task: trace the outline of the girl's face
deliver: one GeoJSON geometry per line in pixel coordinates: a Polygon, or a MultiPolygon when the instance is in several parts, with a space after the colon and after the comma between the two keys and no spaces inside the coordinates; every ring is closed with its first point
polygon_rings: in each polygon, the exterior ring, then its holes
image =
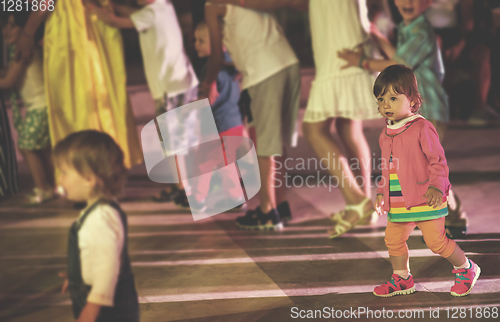
{"type": "Polygon", "coordinates": [[[204,27],[200,27],[202,28],[197,28],[195,31],[195,41],[194,46],[197,52],[199,58],[200,57],[201,58],[210,56],[211,50],[210,44],[210,40],[208,28],[204,27]]]}
{"type": "Polygon", "coordinates": [[[10,45],[15,44],[19,36],[22,28],[16,25],[15,24],[14,16],[10,15],[8,18],[7,23],[2,27],[2,31],[5,42],[10,45]]]}
{"type": "Polygon", "coordinates": [[[96,180],[94,175],[87,176],[83,176],[73,167],[66,162],[63,161],[58,164],[59,171],[57,180],[59,185],[64,188],[65,196],[68,200],[79,202],[82,201],[88,201],[92,196],[96,186],[96,180]]]}
{"type": "Polygon", "coordinates": [[[393,91],[392,87],[389,87],[383,96],[377,96],[378,108],[381,115],[392,121],[396,122],[400,120],[410,116],[414,114],[411,109],[415,102],[410,102],[407,96],[403,94],[397,94],[393,91]]]}

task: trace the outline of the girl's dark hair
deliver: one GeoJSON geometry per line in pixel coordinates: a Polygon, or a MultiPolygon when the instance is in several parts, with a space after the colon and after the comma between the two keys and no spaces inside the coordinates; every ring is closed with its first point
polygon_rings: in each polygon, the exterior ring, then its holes
{"type": "Polygon", "coordinates": [[[71,134],[56,144],[53,154],[56,165],[64,162],[73,167],[80,175],[84,176],[90,173],[97,177],[98,181],[95,193],[103,194],[112,197],[120,194],[125,183],[127,171],[124,164],[124,156],[122,150],[116,143],[112,137],[105,133],[94,130],[86,130],[71,134]]]}
{"type": "Polygon", "coordinates": [[[414,113],[418,111],[421,105],[422,101],[421,97],[418,91],[417,79],[411,69],[403,65],[391,65],[383,70],[378,76],[373,87],[373,93],[376,97],[383,96],[391,88],[397,94],[403,94],[408,98],[410,102],[413,102],[412,111],[414,113]]]}

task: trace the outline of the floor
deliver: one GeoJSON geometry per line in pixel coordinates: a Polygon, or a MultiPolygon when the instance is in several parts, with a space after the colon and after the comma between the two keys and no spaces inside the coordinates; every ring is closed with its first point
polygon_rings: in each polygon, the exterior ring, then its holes
{"type": "MultiPolygon", "coordinates": [[[[372,289],[390,278],[391,268],[383,238],[386,219],[380,217],[376,225],[358,227],[340,238],[329,241],[326,231],[329,225],[328,214],[342,209],[344,205],[339,190],[321,186],[313,187],[295,186],[288,191],[293,213],[293,221],[281,232],[251,232],[237,229],[233,220],[241,213],[226,213],[195,222],[189,212],[177,209],[172,203],[158,204],[150,200],[160,187],[148,179],[143,165],[133,168],[121,204],[129,217],[129,249],[140,299],[141,321],[288,321],[303,317],[313,321],[332,316],[371,321],[387,318],[392,314],[400,320],[435,321],[456,318],[466,321],[483,321],[485,316],[498,319],[500,304],[500,228],[498,196],[500,192],[500,127],[476,129],[454,124],[447,133],[444,144],[451,171],[451,181],[469,216],[469,231],[467,237],[457,241],[467,255],[482,268],[482,274],[471,294],[463,298],[454,298],[448,293],[454,279],[449,263],[426,248],[419,231],[414,231],[409,239],[411,271],[417,284],[417,293],[385,299],[372,296],[372,289]]],[[[57,273],[65,269],[65,253],[68,228],[78,215],[69,202],[56,200],[35,208],[22,206],[22,197],[18,196],[2,202],[0,206],[0,321],[72,321],[69,296],[60,294],[61,281],[57,273]]],[[[366,123],[365,131],[373,151],[378,151],[377,142],[383,123],[379,120],[366,123]]],[[[292,158],[309,158],[314,156],[302,137],[298,148],[289,152],[292,158]]],[[[145,92],[139,87],[130,89],[132,102],[149,102],[145,92]]],[[[21,184],[26,190],[30,183],[26,168],[21,161],[21,184]]],[[[140,129],[151,116],[142,110],[136,112],[140,129]]],[[[305,172],[295,171],[295,175],[304,177],[305,172]]],[[[249,206],[256,206],[256,201],[251,199],[249,206]]]]}

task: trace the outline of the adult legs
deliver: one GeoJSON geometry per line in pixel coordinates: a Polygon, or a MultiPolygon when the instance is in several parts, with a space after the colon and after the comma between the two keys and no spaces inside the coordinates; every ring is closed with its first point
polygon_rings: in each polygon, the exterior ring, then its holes
{"type": "Polygon", "coordinates": [[[34,150],[20,149],[24,159],[27,163],[33,178],[36,187],[44,191],[50,190],[54,187],[50,184],[53,182],[53,174],[50,169],[46,167],[44,158],[41,151],[34,150]]]}
{"type": "MultiPolygon", "coordinates": [[[[360,204],[366,197],[364,191],[357,183],[346,159],[339,147],[333,140],[330,134],[331,119],[320,122],[308,123],[303,123],[303,131],[306,138],[312,146],[319,159],[324,161],[328,160],[326,165],[331,175],[340,181],[338,185],[345,200],[348,205],[360,204]]],[[[358,213],[354,211],[347,211],[343,219],[352,223],[358,222],[359,218],[358,213]]],[[[373,206],[373,202],[367,202],[363,213],[369,211],[373,206]]]]}
{"type": "Polygon", "coordinates": [[[363,125],[361,120],[354,120],[342,118],[336,118],[336,124],[337,132],[339,136],[347,157],[351,164],[351,168],[353,171],[353,175],[363,191],[366,197],[371,197],[371,164],[370,149],[363,132],[363,125]]]}
{"type": "MultiPolygon", "coordinates": [[[[275,194],[275,207],[284,202],[287,201],[287,196],[286,179],[285,177],[286,173],[286,169],[284,167],[279,171],[274,170],[274,174],[275,182],[280,184],[275,186],[274,192],[275,194]]],[[[286,160],[286,151],[284,146],[283,148],[283,152],[281,156],[274,156],[274,161],[275,159],[274,168],[278,162],[283,165],[286,160]]]]}
{"type": "MultiPolygon", "coordinates": [[[[460,237],[464,235],[467,229],[467,217],[465,212],[462,208],[459,200],[457,195],[450,188],[448,198],[448,208],[449,214],[446,218],[445,224],[449,238],[455,238],[460,237]]],[[[429,120],[433,124],[437,131],[439,136],[440,142],[443,143],[447,127],[446,123],[435,120],[429,120]]]]}
{"type": "Polygon", "coordinates": [[[267,213],[272,209],[276,208],[276,197],[273,178],[275,172],[274,157],[264,157],[258,156],[258,161],[260,173],[261,183],[261,188],[259,192],[260,206],[261,210],[265,213],[267,213]]]}

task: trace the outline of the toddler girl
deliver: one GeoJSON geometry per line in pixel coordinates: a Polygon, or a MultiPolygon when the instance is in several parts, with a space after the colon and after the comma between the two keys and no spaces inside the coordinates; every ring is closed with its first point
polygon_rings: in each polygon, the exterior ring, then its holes
{"type": "Polygon", "coordinates": [[[451,296],[464,296],[469,294],[481,272],[480,268],[472,261],[467,259],[460,247],[446,236],[444,224],[445,218],[448,214],[447,201],[450,185],[448,178],[449,172],[445,155],[435,128],[430,122],[418,114],[421,103],[415,76],[410,69],[402,65],[392,65],[383,70],[375,81],[373,92],[378,102],[378,108],[381,115],[386,118],[387,127],[380,135],[379,142],[382,152],[382,179],[379,185],[375,205],[378,212],[387,211],[388,221],[385,233],[385,243],[388,248],[393,271],[391,280],[375,288],[374,295],[381,297],[388,297],[401,294],[409,294],[415,291],[414,281],[410,274],[408,250],[406,242],[412,230],[417,226],[422,232],[426,244],[435,253],[445,258],[454,266],[455,284],[451,289],[451,296]]]}

